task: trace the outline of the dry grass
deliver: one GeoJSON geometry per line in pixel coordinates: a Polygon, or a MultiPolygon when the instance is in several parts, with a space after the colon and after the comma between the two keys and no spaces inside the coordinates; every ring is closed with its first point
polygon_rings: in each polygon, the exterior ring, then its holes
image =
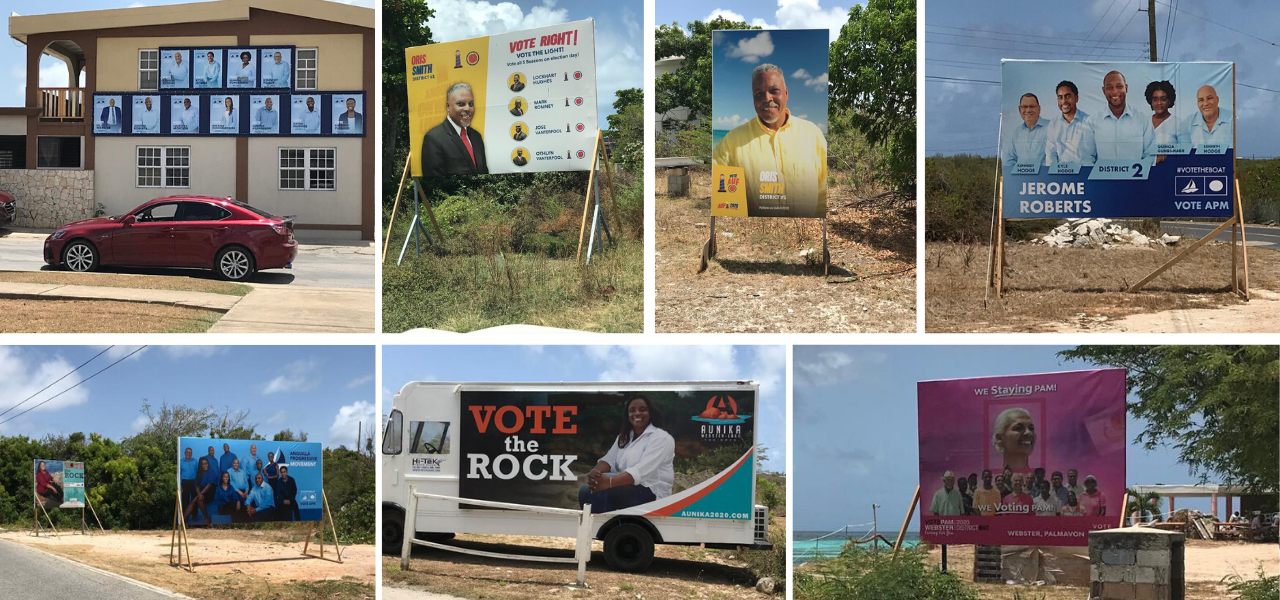
{"type": "Polygon", "coordinates": [[[0,333],[200,333],[209,329],[224,313],[139,302],[0,299],[0,333]]]}
{"type": "MultiPolygon", "coordinates": [[[[987,246],[929,242],[926,246],[926,328],[927,332],[1039,332],[1098,329],[1100,324],[1128,315],[1183,309],[1234,306],[1243,302],[1230,291],[1230,254],[1228,245],[1211,242],[1148,284],[1140,293],[1132,294],[1123,291],[1178,253],[1180,248],[1133,249],[1115,248],[1110,250],[1061,248],[1027,244],[1006,245],[1007,261],[1004,298],[998,300],[992,292],[984,309],[984,300],[988,258],[987,246]]],[[[1250,248],[1251,289],[1280,290],[1280,253],[1259,248],[1250,248]]]]}
{"type": "Polygon", "coordinates": [[[655,329],[659,332],[915,332],[915,205],[896,211],[863,200],[874,191],[842,182],[828,187],[828,243],[832,261],[831,276],[823,278],[821,262],[822,224],[816,219],[760,218],[718,219],[717,224],[717,254],[705,272],[697,274],[702,246],[709,234],[710,173],[694,171],[690,197],[667,196],[665,173],[656,177],[655,329]],[[816,250],[808,259],[799,255],[803,250],[816,250]]]}
{"type": "Polygon", "coordinates": [[[0,282],[57,284],[123,288],[167,290],[214,293],[238,296],[243,296],[252,291],[252,287],[240,284],[181,276],[163,276],[97,273],[80,273],[49,271],[0,271],[0,282]]]}

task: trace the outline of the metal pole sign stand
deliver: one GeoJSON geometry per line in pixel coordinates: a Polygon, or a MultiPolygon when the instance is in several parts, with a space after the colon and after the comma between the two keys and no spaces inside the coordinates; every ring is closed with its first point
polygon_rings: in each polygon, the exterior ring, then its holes
{"type": "MultiPolygon", "coordinates": [[[[340,547],[336,530],[336,525],[332,517],[327,499],[327,495],[322,490],[322,498],[324,513],[319,527],[320,543],[320,554],[318,558],[339,563],[343,563],[340,547]],[[325,558],[325,523],[327,520],[332,536],[334,549],[337,556],[336,560],[325,558]]],[[[302,554],[314,558],[316,556],[307,554],[312,537],[315,533],[316,525],[312,522],[308,533],[302,554]]]]}
{"type": "Polygon", "coordinates": [[[588,186],[584,200],[583,214],[576,260],[582,260],[583,243],[587,243],[586,265],[590,264],[591,258],[597,247],[603,249],[607,237],[609,244],[614,242],[603,213],[597,171],[601,169],[607,182],[614,211],[615,226],[621,228],[621,218],[616,199],[616,195],[611,176],[611,167],[607,151],[602,143],[602,133],[598,128],[593,150],[593,162],[590,172],[588,186]],[[587,235],[587,218],[589,212],[591,216],[590,236],[587,235]],[[594,205],[591,203],[594,191],[594,205]],[[600,164],[602,160],[604,164],[602,169],[600,164]]]}
{"type": "Polygon", "coordinates": [[[410,239],[413,239],[415,247],[415,256],[421,256],[421,236],[425,236],[428,244],[435,243],[424,227],[421,217],[421,207],[425,205],[426,212],[440,241],[443,242],[443,236],[429,203],[423,202],[424,196],[421,191],[420,177],[412,179],[412,185],[414,201],[414,216],[409,228],[409,232],[403,245],[397,264],[400,265],[403,261],[410,239]]]}

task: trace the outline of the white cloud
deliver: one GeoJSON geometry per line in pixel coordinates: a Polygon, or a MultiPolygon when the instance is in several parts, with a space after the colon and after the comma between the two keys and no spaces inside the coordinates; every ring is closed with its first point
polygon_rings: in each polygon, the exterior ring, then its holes
{"type": "Polygon", "coordinates": [[[139,415],[131,424],[130,428],[133,433],[140,433],[151,423],[150,419],[145,415],[139,415]]]}
{"type": "Polygon", "coordinates": [[[762,396],[775,393],[781,398],[785,398],[786,364],[786,346],[781,345],[755,346],[755,355],[751,365],[751,376],[760,383],[762,396]]]}
{"type": "Polygon", "coordinates": [[[746,22],[747,20],[744,15],[725,9],[718,8],[709,13],[708,15],[703,21],[705,22],[713,20],[717,18],[723,18],[730,21],[746,22]]]}
{"type": "Polygon", "coordinates": [[[288,415],[287,411],[283,409],[279,410],[266,420],[266,424],[274,425],[283,423],[287,419],[288,415]]]}
{"type": "Polygon", "coordinates": [[[351,444],[355,442],[358,433],[363,431],[367,433],[377,422],[374,404],[366,401],[358,401],[340,408],[329,431],[329,444],[344,445],[351,449],[351,444]],[[363,428],[359,425],[363,422],[363,428]]]}
{"type": "Polygon", "coordinates": [[[792,365],[797,374],[797,386],[803,385],[807,387],[828,385],[839,382],[860,378],[869,372],[871,367],[883,363],[887,358],[882,352],[860,351],[852,353],[842,349],[823,349],[795,354],[792,365]]]}
{"type": "MultiPolygon", "coordinates": [[[[106,351],[102,356],[103,359],[112,362],[122,359],[139,349],[139,345],[116,345],[104,348],[106,351]]],[[[136,360],[149,351],[150,347],[131,355],[130,360],[136,360]]]]}
{"type": "Polygon", "coordinates": [[[318,361],[311,359],[305,359],[292,362],[284,366],[282,373],[263,386],[262,394],[269,394],[283,392],[298,392],[313,389],[318,383],[318,379],[314,373],[319,365],[318,361]]]}
{"type": "MultiPolygon", "coordinates": [[[[841,27],[848,21],[848,8],[837,6],[823,10],[821,0],[778,0],[773,23],[757,17],[749,20],[750,24],[765,29],[829,29],[829,40],[833,42],[838,38],[841,27]]],[[[717,16],[737,21],[748,22],[744,15],[724,9],[716,9],[708,16],[707,21],[717,16]]],[[[861,0],[854,4],[866,4],[861,0]]]]}
{"type": "Polygon", "coordinates": [[[32,409],[32,413],[53,411],[86,403],[90,394],[87,386],[71,387],[83,381],[82,372],[68,374],[76,367],[60,356],[41,360],[13,347],[0,346],[0,410],[7,410],[29,398],[27,402],[4,416],[0,420],[11,418],[25,410],[32,409]],[[39,391],[65,375],[67,377],[45,391],[39,391]],[[55,395],[65,390],[70,390],[51,400],[55,395]]]}
{"type": "Polygon", "coordinates": [[[162,346],[161,350],[171,358],[176,359],[191,357],[208,358],[219,355],[226,354],[231,347],[228,346],[200,345],[176,345],[172,346],[162,346]]]}
{"type": "Polygon", "coordinates": [[[526,15],[521,7],[511,2],[501,2],[493,3],[481,0],[432,0],[430,6],[434,11],[434,16],[426,21],[437,42],[453,41],[563,23],[567,21],[567,9],[554,9],[555,1],[544,1],[542,6],[533,6],[526,15]]]}
{"type": "Polygon", "coordinates": [[[715,127],[716,129],[725,130],[729,130],[738,126],[747,121],[748,120],[737,114],[726,117],[718,117],[714,119],[715,127]]]}
{"type": "Polygon", "coordinates": [[[774,48],[770,34],[766,31],[755,36],[739,40],[737,44],[730,46],[727,50],[726,55],[731,58],[739,58],[744,62],[751,64],[758,63],[763,58],[772,55],[774,48]]]}
{"type": "Polygon", "coordinates": [[[740,379],[750,373],[743,373],[741,367],[734,363],[734,348],[730,346],[669,346],[646,345],[632,346],[597,347],[588,353],[590,357],[603,365],[600,381],[673,381],[723,379],[740,379]]]}
{"type": "Polygon", "coordinates": [[[807,80],[811,79],[813,77],[805,69],[801,68],[794,72],[790,77],[794,79],[807,80]]]}
{"type": "Polygon", "coordinates": [[[348,389],[354,388],[367,383],[371,382],[374,378],[374,374],[368,374],[361,377],[354,379],[347,383],[345,387],[348,389]]]}

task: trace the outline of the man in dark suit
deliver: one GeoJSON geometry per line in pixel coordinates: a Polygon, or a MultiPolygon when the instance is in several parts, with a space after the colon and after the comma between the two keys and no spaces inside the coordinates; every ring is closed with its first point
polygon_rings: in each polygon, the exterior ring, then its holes
{"type": "Polygon", "coordinates": [[[523,155],[523,149],[516,149],[516,157],[512,160],[516,166],[525,166],[528,162],[527,158],[523,155]]]}
{"type": "Polygon", "coordinates": [[[121,109],[117,106],[114,97],[109,100],[109,106],[103,108],[100,115],[99,122],[101,123],[100,127],[107,128],[118,129],[121,121],[121,109]]]}
{"type": "Polygon", "coordinates": [[[522,116],[525,112],[520,99],[516,99],[514,102],[514,107],[510,111],[512,115],[517,116],[522,116]]]}
{"type": "Polygon", "coordinates": [[[523,132],[521,124],[515,124],[515,132],[512,138],[516,141],[522,141],[527,138],[527,134],[523,132]]]}
{"type": "Polygon", "coordinates": [[[484,142],[480,133],[470,127],[475,111],[474,95],[469,84],[458,82],[449,87],[446,94],[447,119],[424,134],[421,151],[421,168],[423,176],[488,174],[484,142]]]}
{"type": "Polygon", "coordinates": [[[513,81],[510,88],[513,92],[520,92],[525,88],[525,84],[522,82],[519,74],[513,74],[513,81]]]}
{"type": "Polygon", "coordinates": [[[288,475],[288,467],[283,465],[279,467],[279,482],[274,490],[277,520],[285,520],[300,521],[300,510],[297,503],[297,486],[296,481],[288,475]]]}

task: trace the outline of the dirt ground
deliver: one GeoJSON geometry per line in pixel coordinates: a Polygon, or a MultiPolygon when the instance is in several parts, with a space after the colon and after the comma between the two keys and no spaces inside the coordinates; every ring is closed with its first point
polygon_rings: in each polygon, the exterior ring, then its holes
{"type": "Polygon", "coordinates": [[[207,331],[224,313],[155,304],[92,300],[88,301],[0,299],[0,333],[197,333],[207,331]]]}
{"type": "Polygon", "coordinates": [[[35,537],[24,531],[1,533],[0,537],[102,569],[197,598],[212,600],[303,600],[329,598],[336,600],[372,600],[375,596],[375,547],[371,545],[343,546],[343,564],[336,563],[332,545],[326,544],[326,559],[319,558],[318,537],[314,538],[308,557],[302,556],[306,528],[293,528],[277,531],[239,530],[189,530],[189,543],[195,574],[169,565],[171,531],[117,532],[87,536],[65,534],[58,538],[35,537]]]}
{"type": "Polygon", "coordinates": [[[204,292],[243,296],[252,291],[252,286],[209,279],[202,279],[186,276],[165,276],[99,273],[78,273],[51,271],[0,271],[0,282],[31,283],[39,283],[129,288],[204,292]]]}
{"type": "MultiPolygon", "coordinates": [[[[1222,579],[1236,574],[1251,580],[1255,577],[1260,563],[1269,576],[1280,574],[1280,555],[1274,545],[1253,543],[1188,540],[1186,544],[1185,571],[1187,586],[1187,600],[1221,600],[1229,597],[1222,579]]],[[[1085,586],[1036,586],[972,583],[982,597],[992,600],[1009,600],[1017,590],[1027,597],[1046,600],[1087,600],[1089,589],[1085,586]]],[[[948,546],[948,563],[951,569],[967,581],[972,580],[973,546],[948,546]]],[[[935,547],[929,555],[933,564],[940,564],[941,550],[935,547]]]]}
{"type": "Polygon", "coordinates": [[[756,218],[720,219],[716,220],[717,254],[705,272],[698,274],[702,246],[709,236],[710,173],[694,171],[690,196],[677,198],[666,194],[666,175],[659,172],[655,182],[655,331],[660,332],[914,332],[916,328],[916,275],[915,210],[893,211],[857,196],[848,184],[829,185],[828,244],[832,264],[829,276],[823,277],[821,260],[822,226],[818,219],[756,218]],[[800,254],[805,250],[815,250],[809,259],[800,254]]]}
{"type": "Polygon", "coordinates": [[[1155,279],[1136,294],[1123,291],[1178,253],[1182,248],[1119,248],[1107,249],[1059,248],[1021,243],[1007,245],[1006,294],[999,300],[992,291],[985,307],[988,248],[983,245],[968,246],[951,243],[927,243],[926,248],[925,311],[926,331],[933,333],[964,332],[1274,332],[1280,313],[1280,253],[1262,248],[1249,248],[1250,284],[1254,299],[1247,303],[1230,291],[1230,246],[1211,242],[1155,279]]]}
{"type": "MultiPolygon", "coordinates": [[[[630,600],[737,599],[760,600],[771,597],[754,590],[755,578],[736,554],[681,546],[656,546],[654,560],[647,572],[637,574],[613,572],[605,562],[601,542],[595,541],[585,580],[590,589],[578,590],[565,587],[577,581],[574,565],[491,559],[414,546],[409,572],[401,571],[399,555],[383,557],[383,583],[387,586],[416,588],[468,599],[516,600],[554,598],[626,599],[630,600]]],[[[468,548],[525,555],[573,557],[573,539],[496,535],[461,535],[448,543],[468,548]]]]}

